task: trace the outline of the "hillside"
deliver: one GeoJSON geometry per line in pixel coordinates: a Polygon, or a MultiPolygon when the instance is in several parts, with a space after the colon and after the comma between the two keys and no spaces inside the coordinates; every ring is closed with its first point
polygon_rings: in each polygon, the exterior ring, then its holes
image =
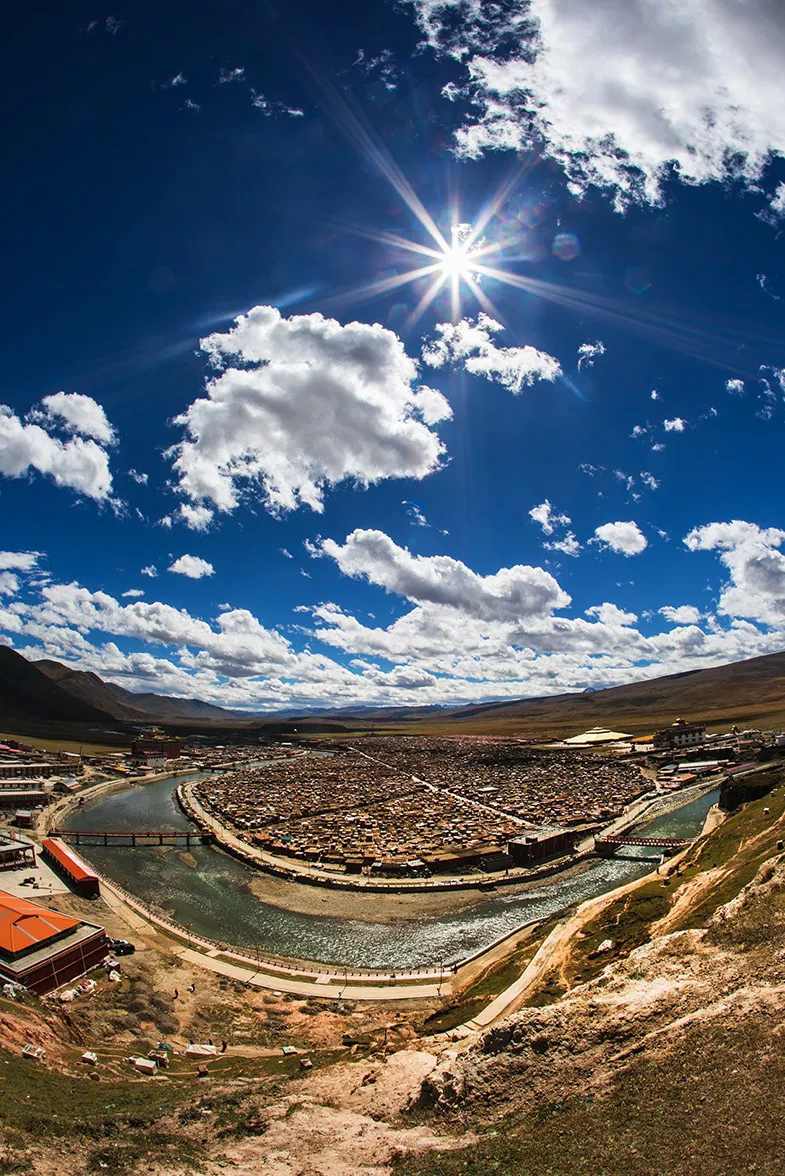
{"type": "Polygon", "coordinates": [[[12,722],[39,722],[108,724],[112,722],[114,716],[89,700],[75,697],[17,652],[6,646],[0,646],[0,719],[12,722]]]}
{"type": "Polygon", "coordinates": [[[93,706],[97,706],[117,720],[135,722],[149,722],[151,718],[181,720],[235,722],[244,716],[196,699],[183,699],[151,693],[136,693],[104,680],[94,673],[73,670],[59,662],[47,659],[32,663],[72,697],[93,706]]]}

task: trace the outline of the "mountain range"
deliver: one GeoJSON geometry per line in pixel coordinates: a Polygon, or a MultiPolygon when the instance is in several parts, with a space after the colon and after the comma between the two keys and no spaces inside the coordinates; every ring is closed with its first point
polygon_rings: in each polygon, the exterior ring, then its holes
{"type": "Polygon", "coordinates": [[[518,700],[489,702],[455,708],[425,707],[386,708],[358,707],[298,713],[294,710],[258,715],[232,711],[200,700],[129,691],[93,673],[75,670],[49,659],[30,662],[13,649],[0,645],[0,723],[8,730],[29,730],[36,724],[86,724],[103,727],[158,724],[172,726],[225,730],[297,724],[302,733],[329,720],[345,729],[372,729],[444,734],[458,733],[564,737],[597,725],[642,735],[684,716],[717,727],[735,724],[785,728],[785,651],[704,670],[698,670],[605,689],[518,700]]]}

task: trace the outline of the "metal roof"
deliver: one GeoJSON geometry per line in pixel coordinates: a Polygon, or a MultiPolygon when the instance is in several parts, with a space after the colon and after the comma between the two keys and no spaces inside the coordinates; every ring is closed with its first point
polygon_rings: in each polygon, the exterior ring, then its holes
{"type": "Polygon", "coordinates": [[[40,945],[53,938],[79,927],[79,921],[55,911],[49,910],[22,898],[14,896],[4,891],[0,891],[0,951],[10,955],[14,955],[32,947],[40,945]]]}

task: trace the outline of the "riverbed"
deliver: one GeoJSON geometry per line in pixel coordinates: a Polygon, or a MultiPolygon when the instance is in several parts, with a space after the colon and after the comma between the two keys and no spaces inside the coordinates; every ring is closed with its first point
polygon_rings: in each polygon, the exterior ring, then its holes
{"type": "MultiPolygon", "coordinates": [[[[257,870],[209,845],[191,846],[186,854],[183,849],[82,846],[79,851],[102,873],[151,906],[201,935],[245,948],[258,948],[264,953],[340,965],[403,969],[457,961],[528,920],[547,916],[626,883],[651,870],[653,864],[624,858],[591,861],[585,868],[548,878],[520,894],[501,891],[475,898],[477,892],[466,892],[460,908],[396,919],[355,918],[330,912],[337,903],[331,890],[308,886],[308,900],[322,908],[317,914],[285,908],[282,895],[268,903],[256,896],[261,876],[257,870]]],[[[154,828],[186,829],[191,827],[172,796],[179,782],[199,778],[191,775],[129,786],[72,811],[65,827],[111,830],[154,828]]],[[[716,790],[639,827],[648,836],[690,837],[700,832],[709,808],[718,800],[716,790]]],[[[376,904],[395,903],[398,896],[374,895],[376,904]]],[[[296,891],[306,888],[290,883],[296,891]]]]}

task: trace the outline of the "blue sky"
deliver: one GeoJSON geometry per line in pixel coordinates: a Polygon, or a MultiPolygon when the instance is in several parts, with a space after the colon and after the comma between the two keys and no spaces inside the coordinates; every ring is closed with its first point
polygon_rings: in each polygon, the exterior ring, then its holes
{"type": "Polygon", "coordinates": [[[0,392],[0,638],[32,657],[53,657],[129,686],[261,711],[361,704],[448,704],[595,688],[777,651],[785,645],[785,525],[780,484],[785,390],[785,120],[780,99],[785,22],[771,1],[704,0],[694,6],[623,0],[507,0],[491,9],[478,0],[413,0],[404,4],[170,3],[12,4],[3,17],[5,359],[0,392]]]}

